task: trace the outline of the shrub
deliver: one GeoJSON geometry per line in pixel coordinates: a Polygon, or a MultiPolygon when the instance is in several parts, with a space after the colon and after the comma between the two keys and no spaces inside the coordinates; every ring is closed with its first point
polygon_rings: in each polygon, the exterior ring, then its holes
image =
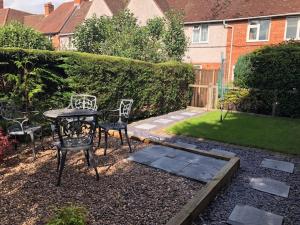
{"type": "Polygon", "coordinates": [[[64,207],[60,209],[57,209],[54,217],[50,219],[47,225],[86,225],[87,223],[87,211],[82,207],[75,206],[71,205],[71,206],[64,207]]]}
{"type": "Polygon", "coordinates": [[[29,27],[27,27],[22,24],[18,22],[13,22],[0,28],[0,47],[16,47],[28,49],[37,49],[52,50],[52,45],[50,41],[42,34],[29,27]]]}
{"type": "Polygon", "coordinates": [[[272,105],[276,102],[278,102],[276,113],[277,115],[284,116],[296,117],[300,115],[300,42],[285,42],[278,45],[264,47],[239,59],[235,71],[237,76],[235,84],[241,87],[251,89],[252,98],[257,99],[252,103],[255,104],[258,102],[263,102],[265,106],[258,105],[252,107],[260,113],[269,114],[272,112],[272,105]]]}
{"type": "Polygon", "coordinates": [[[185,107],[189,104],[191,96],[191,92],[188,85],[194,82],[194,72],[191,65],[175,62],[168,62],[157,64],[117,57],[95,55],[86,53],[66,52],[58,52],[34,50],[8,49],[0,49],[0,62],[8,63],[4,66],[5,70],[0,71],[0,88],[2,84],[0,98],[14,98],[21,102],[27,101],[25,97],[28,96],[28,104],[39,110],[67,106],[71,93],[85,93],[97,96],[99,109],[104,109],[110,107],[115,107],[119,99],[124,98],[134,98],[134,104],[133,112],[134,118],[142,118],[181,109],[185,107]],[[39,71],[38,75],[28,71],[29,83],[33,83],[30,87],[24,88],[24,79],[18,79],[24,76],[24,70],[17,67],[16,63],[24,59],[28,59],[34,67],[34,71],[39,71]],[[10,74],[18,78],[9,80],[10,74]]]}

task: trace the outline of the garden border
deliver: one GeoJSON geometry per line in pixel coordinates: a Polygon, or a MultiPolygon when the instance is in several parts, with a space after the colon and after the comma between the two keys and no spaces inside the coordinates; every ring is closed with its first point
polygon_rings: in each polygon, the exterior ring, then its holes
{"type": "MultiPolygon", "coordinates": [[[[201,190],[196,193],[194,197],[187,202],[178,213],[169,220],[166,225],[189,225],[199,214],[203,212],[209,203],[210,203],[223,187],[227,185],[231,180],[231,179],[240,167],[240,159],[237,157],[230,157],[197,149],[184,147],[174,144],[162,141],[158,141],[147,138],[131,135],[130,138],[139,141],[146,143],[150,143],[178,149],[196,154],[202,155],[218,159],[224,160],[228,162],[215,176],[211,181],[207,183],[201,190]]],[[[113,136],[119,138],[119,132],[109,132],[113,136]]]]}

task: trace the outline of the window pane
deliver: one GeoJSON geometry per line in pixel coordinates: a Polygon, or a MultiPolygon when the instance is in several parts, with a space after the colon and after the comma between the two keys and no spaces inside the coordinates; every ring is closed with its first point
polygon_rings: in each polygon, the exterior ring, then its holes
{"type": "Polygon", "coordinates": [[[260,22],[256,20],[252,20],[251,22],[250,20],[250,25],[258,25],[259,23],[260,22]]]}
{"type": "Polygon", "coordinates": [[[200,29],[196,27],[194,27],[193,32],[192,42],[194,43],[198,43],[200,40],[200,29]]]}
{"type": "Polygon", "coordinates": [[[297,30],[298,18],[287,18],[287,26],[286,35],[286,39],[295,39],[296,37],[297,30]]]}
{"type": "Polygon", "coordinates": [[[269,27],[270,21],[268,20],[263,20],[261,21],[260,22],[260,29],[259,36],[259,40],[266,40],[268,39],[269,31],[269,27]]]}
{"type": "Polygon", "coordinates": [[[202,42],[206,42],[208,39],[208,25],[202,25],[202,27],[201,32],[202,30],[201,35],[201,40],[202,42]]]}
{"type": "Polygon", "coordinates": [[[256,40],[257,38],[257,27],[253,27],[255,28],[250,28],[249,33],[249,40],[256,40]]]}

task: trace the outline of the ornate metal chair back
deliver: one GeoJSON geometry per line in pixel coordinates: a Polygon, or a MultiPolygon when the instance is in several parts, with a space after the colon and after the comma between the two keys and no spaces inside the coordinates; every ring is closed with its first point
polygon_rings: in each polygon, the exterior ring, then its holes
{"type": "Polygon", "coordinates": [[[91,146],[93,143],[93,139],[95,135],[96,127],[96,116],[86,116],[88,117],[80,116],[66,116],[62,117],[58,117],[56,120],[56,124],[59,138],[61,146],[63,147],[67,147],[71,148],[74,147],[78,147],[91,146]]]}
{"type": "Polygon", "coordinates": [[[98,107],[97,106],[97,100],[96,96],[81,94],[77,95],[75,95],[71,96],[71,101],[69,106],[70,108],[81,109],[95,110],[96,111],[98,107]]]}
{"type": "Polygon", "coordinates": [[[119,122],[128,122],[128,120],[130,116],[131,109],[133,104],[133,99],[121,99],[120,105],[119,108],[119,122]]]}

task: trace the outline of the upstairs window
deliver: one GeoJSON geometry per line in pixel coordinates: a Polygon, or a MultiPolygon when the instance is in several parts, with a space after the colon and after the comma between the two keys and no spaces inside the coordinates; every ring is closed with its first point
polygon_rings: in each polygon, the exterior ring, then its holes
{"type": "Polygon", "coordinates": [[[285,35],[285,39],[289,40],[290,39],[300,39],[300,17],[289,17],[291,18],[287,18],[287,22],[285,35]]]}
{"type": "Polygon", "coordinates": [[[248,34],[247,41],[267,41],[269,38],[270,20],[268,19],[266,20],[255,20],[249,21],[248,28],[248,34]]]}
{"type": "Polygon", "coordinates": [[[203,25],[195,26],[193,28],[192,43],[207,43],[208,41],[208,25],[206,24],[201,24],[203,25]]]}

